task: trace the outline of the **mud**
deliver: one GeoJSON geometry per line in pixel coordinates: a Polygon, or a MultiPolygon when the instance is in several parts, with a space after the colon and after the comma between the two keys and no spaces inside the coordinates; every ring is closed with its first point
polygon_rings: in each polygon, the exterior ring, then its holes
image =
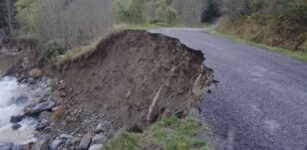
{"type": "MultiPolygon", "coordinates": [[[[142,129],[149,123],[159,120],[165,116],[172,115],[183,117],[188,114],[189,110],[197,106],[200,102],[206,88],[212,84],[213,80],[213,75],[212,71],[203,65],[205,59],[203,55],[200,51],[194,50],[180,43],[177,39],[173,39],[159,34],[152,34],[145,31],[123,31],[112,35],[108,38],[102,41],[94,52],[76,61],[65,65],[61,68],[60,73],[68,87],[72,87],[72,93],[68,103],[71,110],[80,110],[89,114],[102,115],[111,120],[120,127],[124,126],[132,130],[142,129]]],[[[82,124],[82,115],[80,119],[65,122],[71,126],[82,124]]],[[[67,112],[65,118],[73,117],[74,114],[67,112]]]]}

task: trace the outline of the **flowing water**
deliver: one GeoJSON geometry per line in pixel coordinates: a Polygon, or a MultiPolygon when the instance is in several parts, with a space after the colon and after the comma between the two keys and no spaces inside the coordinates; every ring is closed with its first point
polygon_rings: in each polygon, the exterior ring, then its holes
{"type": "Polygon", "coordinates": [[[23,114],[23,113],[22,109],[27,105],[30,103],[30,98],[27,98],[31,90],[29,86],[21,84],[18,83],[16,78],[12,77],[4,77],[0,79],[0,143],[7,143],[24,144],[29,142],[33,140],[32,136],[34,131],[34,127],[33,122],[31,119],[24,119],[20,122],[21,126],[18,130],[14,130],[11,128],[12,124],[10,122],[10,117],[18,115],[23,114]],[[27,97],[25,98],[20,100],[20,96],[27,97]]]}

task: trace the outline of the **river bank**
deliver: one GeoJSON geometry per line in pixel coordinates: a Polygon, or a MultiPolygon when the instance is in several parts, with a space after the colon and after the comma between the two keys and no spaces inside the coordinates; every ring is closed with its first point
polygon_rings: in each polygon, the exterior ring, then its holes
{"type": "MultiPolygon", "coordinates": [[[[20,54],[15,54],[16,64],[9,68],[6,72],[16,76],[19,85],[25,84],[32,86],[41,85],[41,81],[48,81],[48,86],[38,92],[44,95],[27,105],[23,110],[26,117],[35,116],[38,122],[34,134],[37,140],[23,145],[29,149],[84,149],[93,148],[124,131],[143,132],[150,124],[169,116],[176,116],[180,118],[187,116],[192,108],[197,107],[208,88],[213,82],[212,70],[207,68],[203,64],[204,59],[203,54],[182,44],[177,40],[157,34],[151,34],[144,31],[123,31],[112,35],[98,43],[94,51],[75,60],[67,63],[54,70],[42,65],[33,57],[25,57],[20,54]]],[[[31,52],[26,54],[32,56],[31,52]]]]}

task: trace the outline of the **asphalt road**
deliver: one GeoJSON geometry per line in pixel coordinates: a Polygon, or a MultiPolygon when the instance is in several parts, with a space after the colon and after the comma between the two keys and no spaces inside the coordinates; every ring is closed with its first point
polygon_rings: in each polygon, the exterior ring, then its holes
{"type": "Polygon", "coordinates": [[[307,150],[307,63],[301,61],[259,48],[225,39],[208,33],[200,29],[156,29],[149,32],[161,33],[178,39],[189,47],[200,50],[204,53],[206,58],[205,65],[213,69],[215,73],[215,79],[219,81],[218,85],[212,92],[206,96],[201,107],[204,121],[208,123],[210,127],[221,138],[220,145],[215,149],[246,150],[307,150]]]}

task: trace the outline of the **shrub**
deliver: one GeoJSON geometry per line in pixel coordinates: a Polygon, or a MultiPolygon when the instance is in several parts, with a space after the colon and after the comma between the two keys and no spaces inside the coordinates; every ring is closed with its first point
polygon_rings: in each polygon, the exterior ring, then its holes
{"type": "Polygon", "coordinates": [[[172,8],[168,8],[166,11],[166,22],[171,25],[175,25],[176,23],[176,10],[172,8]]]}
{"type": "Polygon", "coordinates": [[[119,21],[122,21],[126,23],[136,24],[140,24],[145,23],[144,11],[145,5],[144,0],[129,0],[128,3],[126,1],[127,6],[125,7],[122,1],[118,0],[116,2],[116,11],[117,16],[119,19],[119,21]]]}
{"type": "Polygon", "coordinates": [[[209,22],[213,21],[213,19],[220,16],[220,11],[218,7],[218,4],[213,0],[208,0],[207,8],[204,11],[202,15],[202,22],[209,22]]]}
{"type": "Polygon", "coordinates": [[[43,56],[47,59],[53,61],[55,60],[58,55],[62,55],[64,53],[64,49],[63,42],[59,40],[52,40],[50,41],[46,44],[45,49],[43,53],[43,56]]]}

